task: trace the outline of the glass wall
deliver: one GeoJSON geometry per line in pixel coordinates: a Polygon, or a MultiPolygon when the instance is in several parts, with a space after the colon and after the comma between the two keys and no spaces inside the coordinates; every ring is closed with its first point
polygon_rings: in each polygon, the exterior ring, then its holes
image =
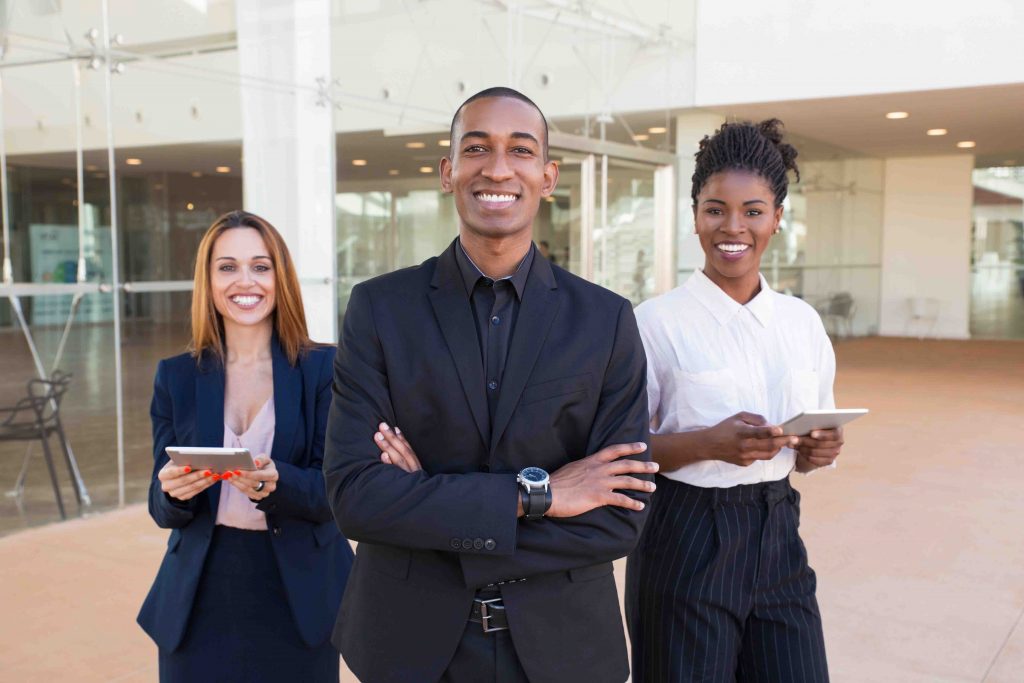
{"type": "Polygon", "coordinates": [[[1024,167],[992,167],[975,170],[974,175],[974,199],[972,229],[970,334],[973,338],[1024,339],[1024,167]]]}

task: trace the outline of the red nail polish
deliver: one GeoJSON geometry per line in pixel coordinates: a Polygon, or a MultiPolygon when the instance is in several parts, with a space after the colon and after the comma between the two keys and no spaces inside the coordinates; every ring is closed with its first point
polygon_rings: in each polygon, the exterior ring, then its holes
{"type": "Polygon", "coordinates": [[[235,476],[241,476],[241,471],[239,470],[235,470],[234,473],[235,476]]]}
{"type": "Polygon", "coordinates": [[[229,471],[230,472],[225,472],[222,476],[223,479],[229,479],[233,476],[231,472],[229,471]]]}
{"type": "Polygon", "coordinates": [[[192,469],[190,466],[185,466],[184,469],[184,473],[189,474],[187,473],[191,473],[192,469]]]}
{"type": "Polygon", "coordinates": [[[212,477],[214,481],[218,481],[221,478],[219,474],[213,474],[212,477]]]}
{"type": "Polygon", "coordinates": [[[212,472],[209,470],[205,470],[204,473],[203,473],[205,477],[207,477],[211,476],[212,472]]]}

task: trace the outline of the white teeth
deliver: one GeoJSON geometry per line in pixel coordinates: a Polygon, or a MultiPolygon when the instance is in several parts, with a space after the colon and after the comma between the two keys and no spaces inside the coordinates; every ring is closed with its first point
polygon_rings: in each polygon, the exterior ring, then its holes
{"type": "Polygon", "coordinates": [[[256,296],[235,296],[230,299],[235,303],[242,306],[250,306],[254,305],[259,302],[262,297],[256,296]]]}
{"type": "Polygon", "coordinates": [[[480,193],[477,195],[482,201],[495,203],[504,202],[510,202],[515,200],[516,196],[512,194],[498,194],[480,193]]]}
{"type": "Polygon", "coordinates": [[[738,253],[744,251],[750,247],[748,245],[738,244],[719,244],[715,246],[720,250],[730,253],[738,253]]]}

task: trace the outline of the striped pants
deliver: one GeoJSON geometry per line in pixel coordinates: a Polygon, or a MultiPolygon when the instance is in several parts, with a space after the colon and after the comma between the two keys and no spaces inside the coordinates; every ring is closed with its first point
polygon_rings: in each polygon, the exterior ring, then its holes
{"type": "Polygon", "coordinates": [[[721,489],[696,487],[659,476],[649,518],[637,548],[628,559],[626,582],[626,615],[632,642],[633,683],[718,682],[825,683],[828,679],[821,620],[815,595],[816,577],[808,565],[805,547],[799,536],[799,495],[786,480],[721,489]]]}

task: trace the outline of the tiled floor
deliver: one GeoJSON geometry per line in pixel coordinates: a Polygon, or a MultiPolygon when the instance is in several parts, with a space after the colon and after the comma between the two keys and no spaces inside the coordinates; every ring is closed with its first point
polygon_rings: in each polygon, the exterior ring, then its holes
{"type": "MultiPolygon", "coordinates": [[[[1024,677],[1024,464],[1019,434],[1024,415],[1024,344],[1015,342],[951,342],[867,339],[840,343],[837,399],[840,406],[868,406],[873,414],[848,428],[848,443],[837,470],[794,480],[803,493],[803,534],[817,572],[832,678],[838,682],[954,682],[1019,683],[1024,677]]],[[[133,621],[164,550],[166,533],[152,526],[142,505],[114,512],[10,534],[0,542],[0,681],[155,681],[155,649],[133,621]]]]}

